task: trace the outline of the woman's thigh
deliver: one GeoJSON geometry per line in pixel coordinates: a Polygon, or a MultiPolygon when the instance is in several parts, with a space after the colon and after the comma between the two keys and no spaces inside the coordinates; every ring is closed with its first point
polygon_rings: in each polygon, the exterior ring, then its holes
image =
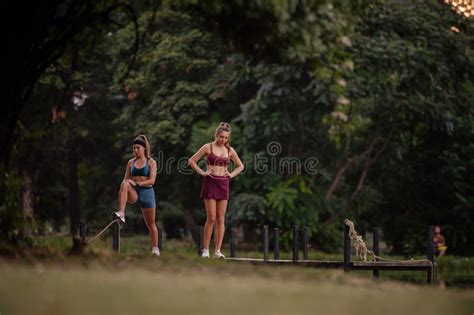
{"type": "Polygon", "coordinates": [[[127,202],[131,204],[135,204],[137,202],[138,198],[138,194],[134,187],[133,187],[127,182],[125,181],[121,183],[122,187],[126,189],[127,193],[127,202]]]}
{"type": "Polygon", "coordinates": [[[215,219],[216,217],[216,200],[214,199],[204,199],[204,202],[206,210],[207,218],[211,219],[215,219]]]}
{"type": "Polygon", "coordinates": [[[154,190],[151,188],[139,188],[138,190],[137,188],[138,198],[138,203],[137,205],[141,208],[151,208],[156,209],[156,203],[154,190]]]}
{"type": "Polygon", "coordinates": [[[229,200],[220,200],[216,202],[216,215],[217,219],[220,219],[225,217],[228,201],[229,200]]]}

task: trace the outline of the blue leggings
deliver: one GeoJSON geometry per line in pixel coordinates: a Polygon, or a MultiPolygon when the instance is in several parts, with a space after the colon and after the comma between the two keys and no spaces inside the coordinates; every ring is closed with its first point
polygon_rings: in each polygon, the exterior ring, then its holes
{"type": "Polygon", "coordinates": [[[137,205],[141,208],[156,208],[155,195],[155,193],[153,187],[136,187],[135,189],[138,195],[138,198],[136,204],[137,205]]]}

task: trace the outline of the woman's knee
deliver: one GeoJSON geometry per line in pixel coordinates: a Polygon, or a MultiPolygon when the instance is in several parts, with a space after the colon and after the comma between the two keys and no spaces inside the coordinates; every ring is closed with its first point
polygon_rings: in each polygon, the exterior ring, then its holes
{"type": "Polygon", "coordinates": [[[123,190],[127,190],[131,187],[130,183],[126,181],[122,181],[121,186],[120,184],[120,189],[123,190]]]}
{"type": "Polygon", "coordinates": [[[223,217],[216,217],[216,223],[219,225],[223,225],[225,220],[225,218],[223,217]]]}
{"type": "Polygon", "coordinates": [[[149,231],[153,231],[157,230],[157,227],[154,221],[153,222],[149,222],[145,221],[147,227],[149,231]]]}
{"type": "Polygon", "coordinates": [[[215,224],[216,222],[216,217],[214,216],[208,216],[206,220],[207,223],[210,224],[215,224]]]}

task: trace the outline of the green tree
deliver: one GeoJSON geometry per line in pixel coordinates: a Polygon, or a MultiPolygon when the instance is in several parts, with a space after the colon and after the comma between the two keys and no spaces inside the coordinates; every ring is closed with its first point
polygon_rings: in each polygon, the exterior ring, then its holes
{"type": "MultiPolygon", "coordinates": [[[[177,10],[164,10],[143,12],[139,19],[140,31],[143,41],[134,66],[126,82],[129,99],[119,116],[113,122],[121,127],[117,135],[121,147],[129,149],[129,143],[135,134],[145,133],[152,142],[153,153],[158,159],[160,173],[157,178],[158,198],[174,202],[185,210],[187,227],[192,231],[196,225],[194,210],[197,206],[198,198],[194,201],[188,197],[197,185],[196,176],[190,176],[178,171],[178,166],[185,166],[190,153],[188,146],[191,140],[192,126],[195,122],[206,117],[210,107],[221,107],[222,99],[221,66],[225,61],[225,49],[218,37],[206,30],[200,17],[195,14],[177,10]]],[[[115,69],[114,78],[121,78],[126,70],[126,64],[123,58],[128,52],[126,43],[133,37],[133,24],[123,30],[112,35],[115,45],[111,45],[110,52],[113,59],[112,68],[115,69]]]]}
{"type": "Polygon", "coordinates": [[[425,247],[426,229],[429,224],[445,224],[455,240],[452,244],[455,252],[467,246],[466,240],[472,239],[472,233],[466,228],[455,229],[473,221],[468,214],[473,207],[465,197],[472,187],[458,170],[471,164],[465,155],[470,149],[466,141],[472,138],[472,110],[473,55],[468,43],[472,34],[472,27],[467,20],[457,15],[446,6],[438,3],[422,3],[402,6],[392,3],[368,5],[352,37],[355,69],[349,83],[350,105],[339,107],[339,111],[350,117],[346,123],[332,120],[331,124],[337,126],[336,140],[343,144],[344,152],[339,169],[345,171],[352,165],[352,169],[346,176],[346,181],[353,187],[346,210],[354,210],[367,221],[366,226],[381,225],[385,228],[386,235],[396,252],[421,250],[425,247]],[[365,200],[351,204],[362,191],[365,200]],[[372,203],[362,215],[358,207],[372,203]],[[457,214],[452,217],[446,214],[452,211],[457,214]]]}

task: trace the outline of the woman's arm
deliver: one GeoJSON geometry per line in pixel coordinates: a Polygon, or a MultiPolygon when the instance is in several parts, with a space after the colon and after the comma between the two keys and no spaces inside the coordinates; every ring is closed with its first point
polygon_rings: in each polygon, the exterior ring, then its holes
{"type": "Polygon", "coordinates": [[[135,186],[136,186],[136,184],[132,179],[130,171],[131,165],[133,163],[133,159],[129,160],[126,167],[126,171],[124,177],[123,182],[128,182],[130,185],[135,186]]]}
{"type": "Polygon", "coordinates": [[[197,165],[197,163],[205,154],[208,154],[209,146],[208,144],[205,144],[188,160],[188,165],[197,173],[202,176],[204,176],[208,173],[204,171],[197,165]]]}
{"type": "Polygon", "coordinates": [[[154,185],[156,177],[157,169],[157,164],[155,160],[151,159],[150,158],[149,165],[150,170],[149,168],[150,173],[149,177],[145,180],[141,181],[137,181],[135,182],[139,185],[136,186],[150,186],[154,185]]]}
{"type": "Polygon", "coordinates": [[[232,147],[230,157],[233,162],[234,162],[235,168],[233,172],[229,173],[230,178],[232,178],[236,176],[241,173],[244,170],[244,166],[237,153],[232,147]]]}
{"type": "Polygon", "coordinates": [[[122,181],[126,181],[131,179],[130,168],[131,168],[131,164],[133,160],[132,158],[131,160],[129,160],[126,167],[126,171],[124,176],[124,180],[122,181]]]}

